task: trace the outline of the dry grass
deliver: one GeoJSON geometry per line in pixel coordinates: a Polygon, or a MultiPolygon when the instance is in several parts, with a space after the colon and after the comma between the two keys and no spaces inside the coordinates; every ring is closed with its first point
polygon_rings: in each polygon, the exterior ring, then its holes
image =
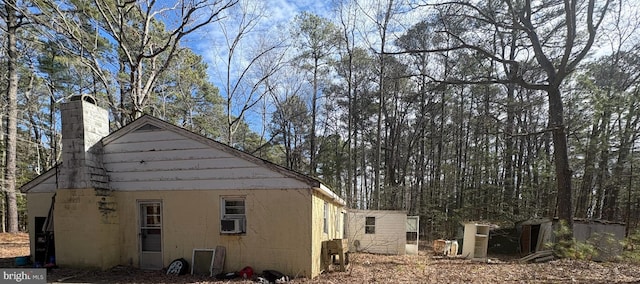
{"type": "Polygon", "coordinates": [[[0,258],[4,259],[7,258],[14,258],[18,256],[26,256],[30,254],[29,243],[29,238],[28,234],[24,233],[11,234],[7,233],[0,233],[0,258]]]}
{"type": "MultiPolygon", "coordinates": [[[[531,264],[519,263],[515,260],[506,258],[492,258],[489,263],[481,263],[459,258],[450,258],[434,256],[427,250],[421,250],[419,255],[390,256],[361,253],[352,253],[350,257],[351,264],[346,272],[327,272],[312,280],[303,278],[294,279],[291,283],[640,283],[640,266],[626,263],[599,263],[586,261],[564,260],[556,260],[544,263],[531,264]]],[[[167,276],[161,271],[145,271],[130,267],[119,266],[106,271],[85,270],[66,268],[52,269],[48,275],[49,281],[74,283],[240,283],[254,283],[248,280],[216,281],[208,277],[192,276],[167,276]]],[[[15,257],[29,255],[28,234],[0,234],[0,267],[11,267],[15,257]]]]}

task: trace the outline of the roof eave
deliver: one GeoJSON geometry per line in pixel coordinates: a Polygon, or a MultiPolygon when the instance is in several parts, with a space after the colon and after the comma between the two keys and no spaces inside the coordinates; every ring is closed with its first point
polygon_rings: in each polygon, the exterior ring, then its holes
{"type": "Polygon", "coordinates": [[[19,191],[23,193],[28,193],[29,189],[30,190],[52,176],[57,172],[57,168],[62,164],[60,162],[53,167],[41,174],[31,180],[23,185],[19,188],[19,191]]]}
{"type": "Polygon", "coordinates": [[[323,184],[321,182],[317,188],[316,186],[316,190],[323,195],[328,198],[332,201],[342,206],[346,206],[346,202],[340,197],[335,193],[323,184]]]}

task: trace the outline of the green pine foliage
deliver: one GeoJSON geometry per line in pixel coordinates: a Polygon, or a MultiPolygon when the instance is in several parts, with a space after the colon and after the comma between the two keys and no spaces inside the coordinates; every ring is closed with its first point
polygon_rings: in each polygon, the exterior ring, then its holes
{"type": "Polygon", "coordinates": [[[640,264],[640,230],[636,230],[631,234],[623,241],[624,249],[622,256],[622,260],[640,264]]]}
{"type": "Polygon", "coordinates": [[[582,242],[578,241],[573,237],[573,233],[564,221],[560,221],[555,231],[554,230],[556,242],[552,244],[546,244],[550,246],[558,257],[563,258],[583,260],[592,260],[598,253],[595,246],[587,242],[582,242]]]}

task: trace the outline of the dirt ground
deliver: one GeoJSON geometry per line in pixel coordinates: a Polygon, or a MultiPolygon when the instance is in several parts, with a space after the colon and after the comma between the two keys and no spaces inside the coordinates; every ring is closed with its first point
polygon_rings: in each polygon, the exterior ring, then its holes
{"type": "MultiPolygon", "coordinates": [[[[569,260],[555,260],[544,263],[519,263],[517,259],[494,256],[490,257],[490,261],[481,263],[459,258],[449,258],[432,255],[429,250],[422,250],[419,255],[392,256],[357,253],[350,254],[350,266],[346,272],[326,272],[314,279],[296,278],[289,283],[640,283],[640,265],[625,263],[603,263],[569,260]]],[[[118,266],[106,271],[84,270],[65,268],[58,268],[50,270],[47,276],[48,282],[69,283],[256,283],[248,280],[216,281],[212,278],[201,276],[166,276],[163,271],[146,271],[124,266],[118,266]]],[[[0,268],[15,267],[15,257],[29,255],[28,234],[0,234],[0,268]]]]}

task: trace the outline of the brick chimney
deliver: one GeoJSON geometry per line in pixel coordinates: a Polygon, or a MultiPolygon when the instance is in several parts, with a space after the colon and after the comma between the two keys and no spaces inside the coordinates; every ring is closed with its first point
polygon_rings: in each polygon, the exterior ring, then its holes
{"type": "Polygon", "coordinates": [[[108,179],[102,164],[102,146],[101,139],[109,134],[109,126],[108,111],[96,105],[96,101],[93,97],[86,95],[72,96],[69,101],[61,105],[62,127],[62,162],[58,175],[58,188],[65,189],[81,189],[85,188],[108,189],[108,179]]]}

